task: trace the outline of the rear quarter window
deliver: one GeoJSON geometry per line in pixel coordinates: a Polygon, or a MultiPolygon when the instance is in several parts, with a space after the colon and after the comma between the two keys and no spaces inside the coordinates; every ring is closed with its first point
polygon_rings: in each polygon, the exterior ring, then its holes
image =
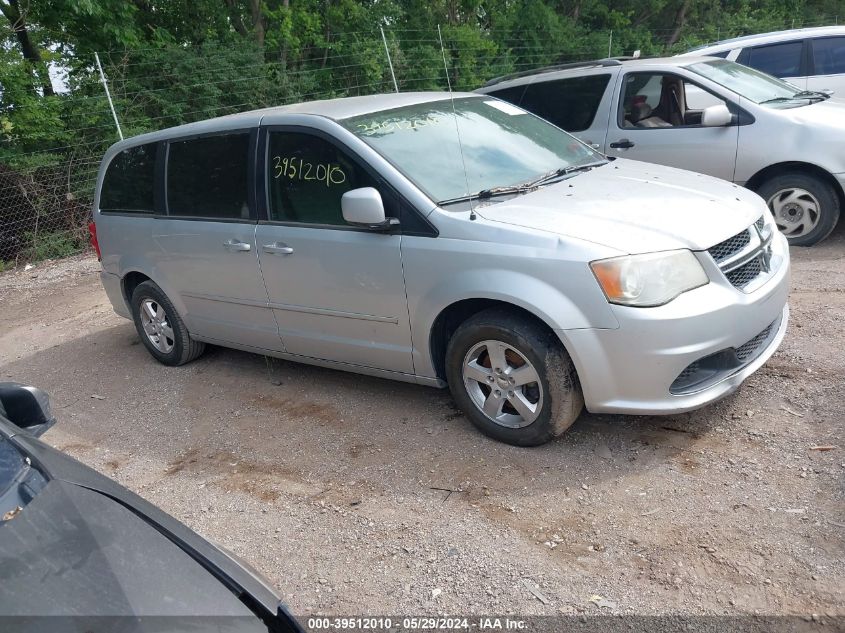
{"type": "Polygon", "coordinates": [[[598,74],[587,76],[540,82],[496,92],[491,94],[515,104],[539,116],[569,132],[578,132],[588,129],[592,124],[610,80],[610,74],[598,74]],[[514,100],[519,96],[519,101],[514,100]]]}
{"type": "Polygon", "coordinates": [[[104,179],[100,196],[99,207],[101,211],[143,213],[154,213],[154,199],[155,167],[157,151],[157,143],[151,143],[126,149],[113,158],[108,167],[104,179]]]}

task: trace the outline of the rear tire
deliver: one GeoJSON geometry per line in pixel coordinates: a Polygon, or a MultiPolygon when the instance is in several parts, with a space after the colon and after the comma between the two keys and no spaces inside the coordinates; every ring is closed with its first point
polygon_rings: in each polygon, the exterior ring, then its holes
{"type": "Polygon", "coordinates": [[[550,331],[529,319],[502,308],[492,308],[476,314],[459,326],[449,341],[445,362],[447,379],[453,398],[474,425],[483,433],[500,441],[517,446],[536,446],[547,442],[563,433],[577,418],[583,408],[583,397],[572,362],[557,337],[550,331]]]}
{"type": "Polygon", "coordinates": [[[161,363],[170,366],[178,366],[194,360],[202,354],[206,344],[191,339],[186,326],[171,302],[162,290],[153,281],[144,281],[134,289],[131,300],[132,315],[139,337],[151,355],[161,363]]]}
{"type": "Polygon", "coordinates": [[[773,177],[757,188],[757,192],[766,202],[773,214],[779,229],[787,238],[790,245],[803,246],[811,246],[821,241],[829,235],[837,224],[840,213],[840,201],[836,191],[831,184],[816,176],[806,173],[794,172],[773,177]]]}

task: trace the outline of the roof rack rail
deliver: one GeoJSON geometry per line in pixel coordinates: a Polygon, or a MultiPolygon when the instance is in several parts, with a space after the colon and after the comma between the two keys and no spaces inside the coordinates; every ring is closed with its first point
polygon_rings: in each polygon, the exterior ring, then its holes
{"type": "Polygon", "coordinates": [[[595,66],[620,66],[622,61],[627,61],[635,58],[632,57],[610,57],[601,59],[578,62],[562,63],[530,70],[522,71],[498,77],[488,81],[481,87],[488,87],[506,81],[532,75],[570,69],[581,68],[595,66]]]}

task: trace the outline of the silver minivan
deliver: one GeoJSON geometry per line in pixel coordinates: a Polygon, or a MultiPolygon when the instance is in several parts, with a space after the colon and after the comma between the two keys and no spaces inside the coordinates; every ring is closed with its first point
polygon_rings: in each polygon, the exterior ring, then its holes
{"type": "Polygon", "coordinates": [[[674,166],[722,178],[753,190],[766,200],[779,227],[793,245],[810,246],[825,238],[834,229],[845,201],[845,104],[822,93],[804,90],[756,70],[725,60],[709,57],[678,57],[647,59],[610,59],[550,67],[492,80],[477,92],[497,96],[543,117],[609,155],[674,166]]]}
{"type": "Polygon", "coordinates": [[[584,406],[597,413],[670,414],[697,408],[731,393],[775,352],[787,329],[788,249],[764,203],[753,193],[723,181],[675,169],[604,157],[553,125],[506,102],[473,94],[407,93],[298,104],[220,118],[125,140],[108,149],[100,169],[93,213],[104,287],[117,313],[134,321],[140,338],[155,359],[176,366],[197,358],[208,343],[339,369],[450,389],[457,403],[480,430],[509,444],[534,445],[548,441],[571,425],[584,406]]]}

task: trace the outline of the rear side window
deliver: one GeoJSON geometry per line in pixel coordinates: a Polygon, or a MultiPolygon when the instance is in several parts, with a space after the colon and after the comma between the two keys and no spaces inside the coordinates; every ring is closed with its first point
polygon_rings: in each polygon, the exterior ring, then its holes
{"type": "Polygon", "coordinates": [[[249,133],[237,133],[170,142],[167,163],[167,192],[168,214],[172,216],[218,219],[250,219],[250,211],[248,201],[249,133]]]}
{"type": "Polygon", "coordinates": [[[106,171],[100,196],[99,207],[101,211],[144,213],[154,213],[154,197],[155,168],[157,149],[156,142],[126,149],[113,158],[106,171]]]}
{"type": "MultiPolygon", "coordinates": [[[[517,105],[547,120],[568,132],[578,132],[588,129],[593,121],[610,79],[610,74],[602,74],[533,83],[525,87],[521,100],[517,105]]],[[[505,95],[494,93],[495,95],[509,100],[505,95]]]]}
{"type": "Polygon", "coordinates": [[[803,42],[799,41],[755,47],[748,50],[748,55],[741,63],[779,78],[800,76],[803,42]]]}
{"type": "Polygon", "coordinates": [[[726,50],[724,51],[711,53],[707,53],[706,55],[712,57],[716,57],[724,59],[726,59],[728,55],[730,52],[730,50],[726,50]]]}
{"type": "Polygon", "coordinates": [[[845,74],[845,37],[835,37],[812,40],[814,63],[815,67],[814,72],[817,75],[845,74]]]}

